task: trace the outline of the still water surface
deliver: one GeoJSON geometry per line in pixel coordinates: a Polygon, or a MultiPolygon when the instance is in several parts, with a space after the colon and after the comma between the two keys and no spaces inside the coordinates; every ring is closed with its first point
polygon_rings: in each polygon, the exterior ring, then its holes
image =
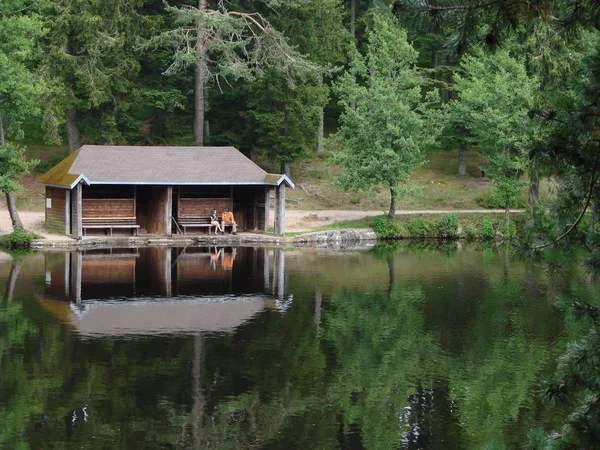
{"type": "MultiPolygon", "coordinates": [[[[560,295],[594,296],[599,290],[579,264],[566,264],[559,272],[491,248],[451,245],[438,248],[411,245],[392,252],[293,250],[250,248],[123,249],[66,253],[41,253],[18,261],[0,253],[0,288],[6,293],[0,306],[0,448],[73,449],[479,449],[491,444],[510,449],[524,446],[530,428],[556,429],[564,421],[566,412],[542,404],[539,399],[540,381],[551,376],[567,342],[578,337],[577,326],[568,324],[552,304],[560,295]]],[[[562,262],[576,258],[566,254],[562,262]]]]}

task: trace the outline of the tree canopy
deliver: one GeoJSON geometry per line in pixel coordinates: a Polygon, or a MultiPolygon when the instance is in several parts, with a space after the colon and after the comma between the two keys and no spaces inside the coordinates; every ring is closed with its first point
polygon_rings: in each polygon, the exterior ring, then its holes
{"type": "Polygon", "coordinates": [[[395,204],[400,184],[408,182],[410,175],[424,163],[426,150],[434,143],[437,132],[431,115],[426,109],[426,102],[433,102],[437,99],[433,92],[426,94],[423,90],[423,81],[419,74],[416,64],[418,54],[408,42],[406,34],[389,13],[375,13],[372,17],[372,28],[369,33],[366,56],[355,53],[351,65],[351,69],[342,76],[337,86],[343,110],[340,119],[340,127],[334,139],[340,150],[333,155],[332,162],[344,168],[345,172],[337,177],[337,182],[346,189],[362,190],[377,189],[382,185],[389,189],[391,196],[389,215],[392,219],[395,214],[395,204]]]}

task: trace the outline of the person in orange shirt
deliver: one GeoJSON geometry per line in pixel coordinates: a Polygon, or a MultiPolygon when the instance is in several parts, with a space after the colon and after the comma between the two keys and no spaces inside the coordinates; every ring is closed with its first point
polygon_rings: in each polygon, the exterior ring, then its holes
{"type": "Polygon", "coordinates": [[[231,226],[232,228],[232,234],[236,234],[237,232],[237,225],[234,219],[233,213],[226,208],[223,210],[222,217],[221,215],[222,221],[221,225],[224,231],[225,227],[226,226],[231,226]]]}

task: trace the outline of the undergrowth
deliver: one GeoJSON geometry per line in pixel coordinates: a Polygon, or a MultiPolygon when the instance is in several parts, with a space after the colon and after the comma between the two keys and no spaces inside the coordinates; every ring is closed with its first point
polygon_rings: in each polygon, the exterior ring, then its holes
{"type": "Polygon", "coordinates": [[[9,234],[0,237],[0,248],[11,250],[26,250],[30,248],[32,243],[34,239],[38,239],[40,237],[34,233],[32,233],[22,230],[16,230],[9,234]]]}

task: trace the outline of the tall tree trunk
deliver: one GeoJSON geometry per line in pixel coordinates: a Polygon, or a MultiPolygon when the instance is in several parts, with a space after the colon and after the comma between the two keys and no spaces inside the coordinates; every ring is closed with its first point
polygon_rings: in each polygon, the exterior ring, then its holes
{"type": "MultiPolygon", "coordinates": [[[[203,145],[204,141],[205,111],[205,89],[207,82],[206,63],[204,57],[204,47],[202,41],[202,30],[197,30],[198,36],[196,42],[196,50],[198,61],[195,68],[194,97],[194,143],[199,146],[203,145]]],[[[202,10],[206,10],[206,0],[199,0],[198,9],[202,10]]]]}
{"type": "Polygon", "coordinates": [[[324,108],[321,108],[319,114],[318,134],[317,135],[317,147],[316,149],[318,153],[320,153],[324,151],[324,108]]]}
{"type": "Polygon", "coordinates": [[[509,233],[510,227],[510,208],[508,204],[505,207],[505,219],[506,233],[509,233]]]}
{"type": "Polygon", "coordinates": [[[282,162],[281,165],[281,172],[289,177],[291,176],[290,163],[288,162],[282,162]]]}
{"type": "Polygon", "coordinates": [[[388,216],[391,220],[395,220],[396,210],[396,204],[397,200],[396,195],[396,191],[394,187],[390,187],[391,200],[389,209],[388,216]]]}
{"type": "Polygon", "coordinates": [[[66,116],[67,134],[69,153],[72,153],[79,149],[81,145],[81,138],[80,131],[78,127],[77,109],[74,107],[70,107],[66,112],[66,116]]]}
{"type": "Polygon", "coordinates": [[[13,194],[10,192],[5,192],[8,211],[11,219],[12,225],[14,231],[20,230],[24,229],[19,215],[16,206],[13,194]]]}
{"type": "Polygon", "coordinates": [[[463,129],[460,133],[461,139],[459,144],[458,159],[458,172],[459,176],[466,176],[467,172],[467,144],[464,138],[465,138],[464,134],[465,134],[463,129]]]}
{"type": "Polygon", "coordinates": [[[357,4],[356,4],[358,0],[350,0],[351,13],[350,22],[351,33],[352,39],[356,40],[356,20],[357,4]]]}
{"type": "MultiPolygon", "coordinates": [[[[20,217],[16,208],[15,200],[12,192],[5,191],[7,206],[11,220],[12,226],[14,231],[21,230],[23,229],[23,226],[20,217]]],[[[5,138],[3,124],[3,118],[0,113],[0,147],[5,146],[5,138]]]]}

